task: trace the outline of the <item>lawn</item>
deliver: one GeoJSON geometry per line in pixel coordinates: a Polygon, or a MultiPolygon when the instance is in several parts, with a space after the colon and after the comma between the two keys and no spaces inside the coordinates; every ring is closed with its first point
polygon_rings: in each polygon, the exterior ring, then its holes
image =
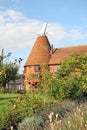
{"type": "Polygon", "coordinates": [[[1,93],[0,96],[0,127],[3,126],[6,114],[7,116],[9,109],[8,105],[9,107],[9,102],[13,100],[16,100],[19,95],[20,94],[16,94],[10,93],[12,94],[6,93],[1,93]]]}
{"type": "Polygon", "coordinates": [[[12,94],[14,93],[11,94],[7,93],[9,94],[5,93],[4,94],[0,94],[0,112],[4,110],[8,110],[8,107],[9,101],[14,100],[16,100],[19,95],[20,94],[12,94]]]}

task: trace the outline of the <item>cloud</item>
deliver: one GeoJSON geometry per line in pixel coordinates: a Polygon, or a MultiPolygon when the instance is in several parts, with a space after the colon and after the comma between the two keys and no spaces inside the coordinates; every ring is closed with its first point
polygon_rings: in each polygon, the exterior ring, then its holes
{"type": "Polygon", "coordinates": [[[87,36],[87,33],[85,33],[81,32],[78,28],[73,28],[69,34],[69,37],[73,40],[77,40],[80,39],[78,40],[83,39],[87,36]]]}
{"type": "Polygon", "coordinates": [[[68,38],[68,34],[65,30],[65,28],[61,25],[50,23],[52,24],[49,24],[48,30],[48,34],[51,39],[56,43],[57,43],[62,40],[68,38]]]}
{"type": "Polygon", "coordinates": [[[12,10],[5,10],[7,11],[2,11],[0,14],[0,41],[1,45],[0,43],[0,48],[4,48],[8,49],[8,48],[12,49],[18,47],[18,48],[30,46],[28,45],[32,44],[32,42],[34,38],[33,38],[35,34],[39,28],[39,24],[42,22],[35,20],[30,20],[24,16],[20,13],[16,11],[12,10]]]}
{"type": "Polygon", "coordinates": [[[21,22],[19,21],[23,20],[21,21],[26,20],[26,16],[25,18],[21,13],[14,10],[8,10],[0,12],[0,18],[4,19],[1,21],[0,20],[0,24],[2,22],[7,22],[8,25],[8,22],[14,23],[15,22],[21,22]]]}
{"type": "MultiPolygon", "coordinates": [[[[23,48],[31,47],[34,43],[34,42],[42,27],[44,23],[42,21],[29,19],[20,12],[14,11],[16,10],[4,10],[0,12],[0,48],[10,49],[23,48]]],[[[69,40],[69,41],[82,39],[86,38],[87,34],[85,31],[85,34],[83,33],[78,29],[73,28],[72,30],[66,31],[66,28],[64,26],[56,24],[57,23],[48,23],[47,32],[48,38],[49,36],[49,41],[56,44],[63,40],[69,40]]]]}

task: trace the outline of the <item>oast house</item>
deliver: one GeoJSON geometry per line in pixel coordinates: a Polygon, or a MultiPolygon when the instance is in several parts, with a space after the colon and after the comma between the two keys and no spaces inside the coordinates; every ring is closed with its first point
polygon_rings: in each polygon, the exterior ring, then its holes
{"type": "Polygon", "coordinates": [[[70,56],[75,53],[77,53],[81,55],[85,54],[86,52],[87,54],[87,45],[74,46],[70,47],[60,48],[53,48],[53,44],[52,46],[49,41],[47,36],[46,35],[44,30],[43,33],[39,34],[30,53],[28,57],[24,66],[24,82],[26,86],[26,90],[28,90],[30,86],[34,86],[39,82],[38,78],[36,79],[34,79],[30,80],[29,77],[30,74],[36,74],[38,77],[38,75],[41,70],[41,64],[46,63],[49,67],[50,68],[49,71],[52,71],[50,72],[55,73],[60,65],[60,62],[62,62],[68,58],[70,56]]]}

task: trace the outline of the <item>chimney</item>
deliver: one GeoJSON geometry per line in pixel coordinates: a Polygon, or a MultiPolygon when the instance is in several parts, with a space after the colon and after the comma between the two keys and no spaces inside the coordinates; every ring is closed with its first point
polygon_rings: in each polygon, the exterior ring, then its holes
{"type": "Polygon", "coordinates": [[[52,56],[53,52],[53,43],[51,46],[51,51],[50,53],[52,56]]]}

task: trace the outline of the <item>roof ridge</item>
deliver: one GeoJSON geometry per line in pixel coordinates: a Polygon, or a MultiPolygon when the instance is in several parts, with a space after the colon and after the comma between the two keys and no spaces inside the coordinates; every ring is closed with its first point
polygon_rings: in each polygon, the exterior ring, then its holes
{"type": "Polygon", "coordinates": [[[69,48],[78,47],[87,46],[87,44],[83,44],[85,45],[81,45],[69,46],[57,48],[53,48],[54,50],[57,49],[69,48]]]}

